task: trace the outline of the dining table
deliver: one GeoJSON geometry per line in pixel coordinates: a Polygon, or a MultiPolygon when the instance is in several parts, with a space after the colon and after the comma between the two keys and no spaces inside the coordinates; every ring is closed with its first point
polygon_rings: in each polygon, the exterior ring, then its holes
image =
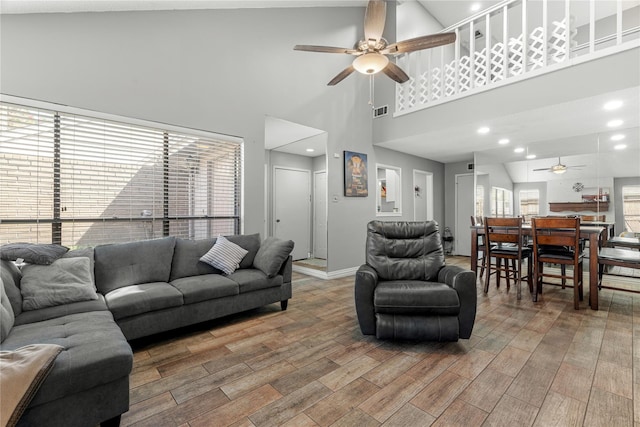
{"type": "MultiPolygon", "coordinates": [[[[598,258],[599,248],[607,244],[608,236],[607,227],[601,226],[580,226],[580,238],[589,241],[587,250],[589,259],[589,304],[591,309],[598,310],[598,267],[599,269],[598,258]]],[[[479,238],[485,234],[484,226],[471,226],[471,254],[477,254],[479,249],[478,244],[479,238]]],[[[471,256],[471,270],[477,274],[478,260],[477,256],[471,256]]],[[[530,225],[526,224],[522,226],[522,234],[526,236],[531,236],[532,230],[530,225]]]]}

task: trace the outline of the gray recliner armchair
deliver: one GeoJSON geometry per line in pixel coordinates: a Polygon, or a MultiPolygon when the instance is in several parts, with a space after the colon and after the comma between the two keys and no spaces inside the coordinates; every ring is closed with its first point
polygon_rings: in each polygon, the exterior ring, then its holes
{"type": "Polygon", "coordinates": [[[417,222],[392,222],[372,221],[367,225],[366,263],[359,268],[355,281],[355,306],[362,334],[373,335],[380,339],[407,339],[449,341],[456,341],[460,338],[468,339],[471,335],[476,315],[476,278],[473,272],[457,266],[446,266],[438,225],[435,221],[417,222]]]}

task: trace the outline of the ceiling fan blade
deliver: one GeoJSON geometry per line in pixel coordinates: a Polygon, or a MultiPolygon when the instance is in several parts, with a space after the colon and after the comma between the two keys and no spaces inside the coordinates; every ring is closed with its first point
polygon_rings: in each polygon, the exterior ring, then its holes
{"type": "Polygon", "coordinates": [[[392,79],[398,83],[404,83],[409,80],[409,76],[398,66],[394,62],[389,62],[386,67],[381,71],[392,79]]]}
{"type": "Polygon", "coordinates": [[[343,53],[347,54],[358,55],[363,52],[357,51],[359,50],[337,47],[324,46],[304,45],[296,45],[293,50],[313,52],[328,53],[343,53]]]}
{"type": "Polygon", "coordinates": [[[369,0],[365,14],[364,30],[365,34],[365,40],[372,40],[379,41],[382,37],[384,29],[386,17],[386,2],[383,0],[369,0]]]}
{"type": "Polygon", "coordinates": [[[533,169],[533,171],[549,171],[552,169],[548,168],[541,168],[537,169],[533,169]]]}
{"type": "Polygon", "coordinates": [[[570,168],[582,168],[588,166],[586,165],[573,165],[569,166],[566,167],[570,168]]]}
{"type": "Polygon", "coordinates": [[[403,53],[432,48],[452,43],[456,40],[456,34],[452,32],[450,33],[435,34],[426,36],[422,36],[394,43],[381,51],[384,54],[394,54],[403,53]]]}
{"type": "Polygon", "coordinates": [[[352,65],[350,65],[342,71],[331,80],[327,85],[329,86],[333,86],[337,84],[347,77],[356,70],[355,69],[352,65]]]}

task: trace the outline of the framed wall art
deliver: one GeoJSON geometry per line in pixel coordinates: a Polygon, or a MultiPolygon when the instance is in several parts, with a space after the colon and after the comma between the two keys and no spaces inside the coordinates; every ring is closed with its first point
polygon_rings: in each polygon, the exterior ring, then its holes
{"type": "Polygon", "coordinates": [[[344,193],[345,197],[368,197],[368,175],[367,154],[348,151],[344,151],[344,173],[345,177],[344,186],[344,193]]]}

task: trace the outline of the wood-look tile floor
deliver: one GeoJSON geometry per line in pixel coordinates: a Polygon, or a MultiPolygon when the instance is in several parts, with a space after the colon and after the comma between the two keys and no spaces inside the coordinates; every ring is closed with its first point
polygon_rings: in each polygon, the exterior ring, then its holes
{"type": "MultiPolygon", "coordinates": [[[[281,312],[278,304],[134,343],[134,368],[131,378],[130,409],[122,418],[122,426],[475,426],[640,426],[640,295],[604,289],[600,292],[600,311],[588,309],[588,289],[578,311],[573,309],[572,289],[546,286],[538,304],[532,302],[524,285],[522,300],[517,301],[515,289],[492,287],[486,296],[478,280],[478,311],[472,338],[453,343],[384,342],[360,333],[355,316],[353,297],[353,277],[325,281],[294,273],[293,294],[287,311],[281,312]]],[[[449,257],[447,263],[469,266],[469,258],[449,257]]],[[[615,284],[615,275],[606,278],[615,284]]]]}

